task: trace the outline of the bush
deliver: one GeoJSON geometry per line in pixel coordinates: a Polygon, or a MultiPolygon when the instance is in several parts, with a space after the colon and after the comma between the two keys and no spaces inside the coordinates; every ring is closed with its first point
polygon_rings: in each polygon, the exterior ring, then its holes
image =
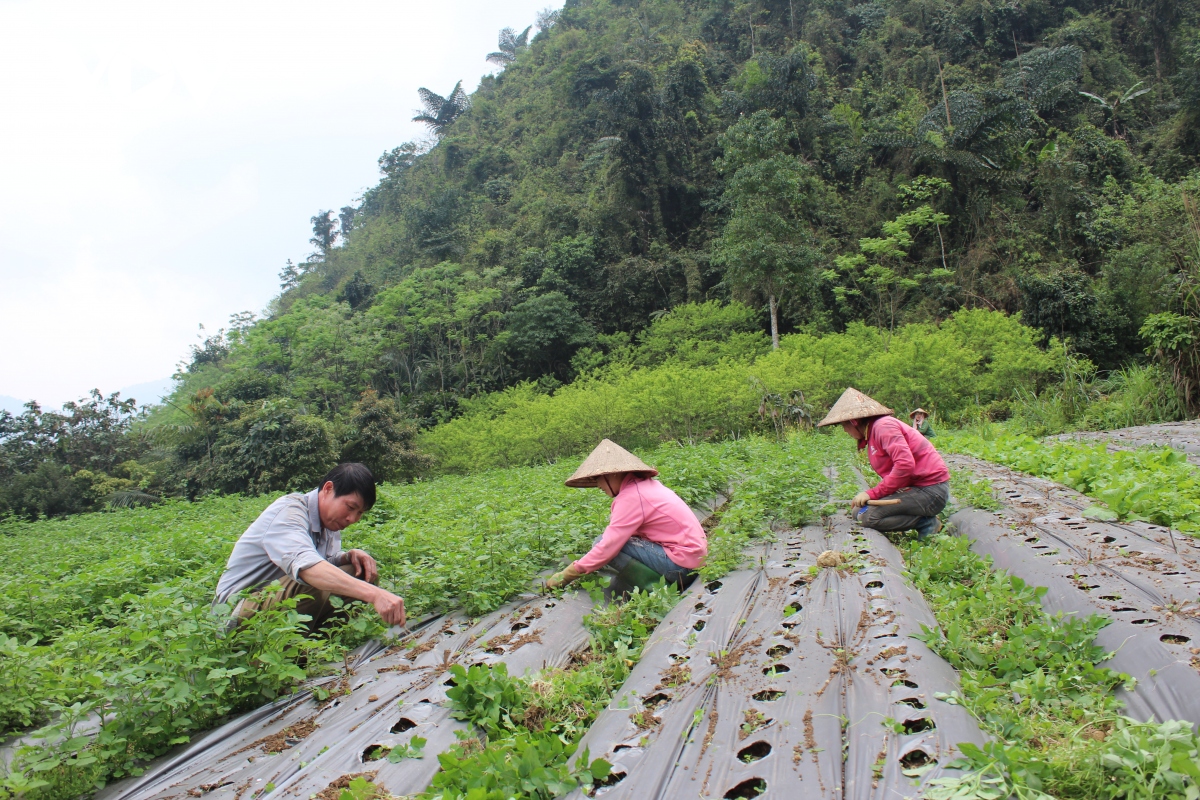
{"type": "MultiPolygon", "coordinates": [[[[428,431],[419,438],[420,446],[434,456],[438,471],[457,472],[557,460],[593,447],[601,438],[613,438],[628,447],[650,447],[664,441],[686,442],[743,435],[770,425],[757,412],[765,393],[783,396],[798,388],[813,407],[827,407],[851,384],[903,413],[918,406],[936,410],[943,419],[962,420],[976,416],[983,405],[1010,397],[1014,390],[1039,391],[1059,373],[1066,354],[1055,339],[1043,350],[1038,332],[1021,324],[1019,318],[988,311],[960,311],[944,323],[904,325],[893,334],[855,322],[844,333],[821,336],[798,334],[784,337],[781,348],[747,364],[725,359],[709,366],[693,367],[674,359],[644,370],[618,364],[549,394],[538,394],[529,386],[509,390],[490,400],[471,401],[467,415],[428,431]]],[[[694,321],[718,315],[711,309],[682,313],[679,319],[694,321]]],[[[666,346],[666,333],[645,338],[666,346]]]]}

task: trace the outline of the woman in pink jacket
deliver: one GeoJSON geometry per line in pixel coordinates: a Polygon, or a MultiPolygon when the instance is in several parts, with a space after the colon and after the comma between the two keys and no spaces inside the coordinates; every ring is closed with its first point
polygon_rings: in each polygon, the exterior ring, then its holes
{"type": "Polygon", "coordinates": [[[575,488],[598,487],[613,499],[609,524],[587,554],[547,580],[547,588],[555,589],[607,565],[620,572],[634,559],[666,579],[683,587],[690,583],[707,556],[706,534],[689,506],[671,490],[653,478],[659,473],[610,440],[604,439],[565,484],[575,488]]]}
{"type": "Polygon", "coordinates": [[[867,448],[869,461],[881,480],[876,486],[855,496],[852,502],[852,511],[864,526],[883,532],[915,529],[921,539],[936,533],[942,528],[938,516],[949,499],[949,472],[941,456],[921,433],[892,416],[892,411],[856,389],[848,388],[817,427],[840,423],[844,431],[856,440],[859,449],[867,448]],[[870,505],[868,501],[896,501],[881,505],[870,505]]]}

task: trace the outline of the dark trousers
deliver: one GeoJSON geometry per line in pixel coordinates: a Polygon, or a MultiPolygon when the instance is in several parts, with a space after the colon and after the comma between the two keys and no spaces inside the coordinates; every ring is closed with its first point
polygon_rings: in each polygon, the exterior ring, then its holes
{"type": "Polygon", "coordinates": [[[907,487],[881,500],[900,499],[898,504],[879,506],[868,506],[859,514],[858,519],[864,526],[883,532],[904,531],[918,529],[928,520],[938,515],[943,509],[949,500],[949,482],[945,482],[926,487],[907,487]]]}

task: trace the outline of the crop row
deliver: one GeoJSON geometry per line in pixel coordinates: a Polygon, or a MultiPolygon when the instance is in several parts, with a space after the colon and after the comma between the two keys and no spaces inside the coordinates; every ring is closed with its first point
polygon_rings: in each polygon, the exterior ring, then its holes
{"type": "MultiPolygon", "coordinates": [[[[35,791],[44,796],[64,796],[138,769],[138,764],[234,712],[290,690],[307,675],[298,664],[319,665],[339,657],[346,648],[381,631],[371,613],[359,613],[329,639],[303,637],[299,620],[285,608],[224,639],[218,634],[224,619],[209,609],[212,590],[233,541],[270,499],[219,498],[188,505],[177,503],[35,523],[7,524],[2,531],[14,557],[3,575],[0,610],[0,725],[5,733],[57,721],[38,734],[46,746],[26,752],[6,780],[11,792],[36,779],[50,785],[35,791]],[[101,723],[97,734],[75,735],[88,719],[101,723]]],[[[561,483],[576,465],[569,463],[382,487],[380,500],[368,519],[346,533],[345,547],[366,547],[380,560],[382,581],[404,595],[413,616],[459,605],[473,615],[490,611],[527,586],[542,569],[585,551],[606,522],[607,500],[597,491],[568,490],[561,483]]],[[[710,533],[714,556],[706,571],[714,575],[737,564],[743,543],[766,532],[775,517],[797,522],[820,513],[828,483],[821,471],[833,445],[830,436],[803,436],[786,443],[754,439],[691,447],[665,446],[645,457],[662,471],[663,480],[692,503],[735,488],[718,526],[710,533]]]]}
{"type": "Polygon", "coordinates": [[[936,537],[928,543],[909,542],[905,549],[909,580],[926,596],[939,627],[924,630],[923,640],[960,672],[961,692],[948,699],[966,706],[994,740],[982,748],[963,743],[965,778],[938,780],[939,786],[927,795],[932,800],[979,798],[986,800],[1014,797],[1035,799],[1106,798],[1190,800],[1200,794],[1200,740],[1187,721],[1141,722],[1124,717],[1113,690],[1130,678],[1102,666],[1108,654],[1094,643],[1095,633],[1108,622],[1098,615],[1084,619],[1047,615],[1039,602],[1045,591],[992,568],[989,560],[972,553],[966,537],[936,537]]]}
{"type": "Polygon", "coordinates": [[[1167,448],[1152,448],[1109,452],[1104,444],[1046,443],[1024,435],[1014,435],[986,430],[982,433],[964,433],[939,438],[939,447],[949,451],[965,453],[1063,484],[1103,502],[1106,506],[1089,509],[1084,515],[1110,519],[1139,519],[1195,534],[1200,533],[1200,475],[1187,461],[1183,453],[1167,448]]]}

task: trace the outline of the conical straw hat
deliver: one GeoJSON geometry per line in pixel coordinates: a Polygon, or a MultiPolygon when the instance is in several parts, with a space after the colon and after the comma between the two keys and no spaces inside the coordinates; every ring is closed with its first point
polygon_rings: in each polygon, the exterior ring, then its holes
{"type": "Polygon", "coordinates": [[[909,417],[910,419],[919,413],[929,416],[929,412],[919,407],[911,412],[910,411],[909,417]]]}
{"type": "Polygon", "coordinates": [[[565,481],[566,486],[577,488],[590,488],[598,485],[597,479],[604,475],[629,472],[640,473],[652,478],[660,474],[623,448],[608,439],[604,439],[585,460],[571,477],[565,481]]]}
{"type": "Polygon", "coordinates": [[[884,406],[858,390],[851,387],[847,388],[825,417],[816,425],[820,427],[860,419],[893,414],[892,410],[884,406]]]}

